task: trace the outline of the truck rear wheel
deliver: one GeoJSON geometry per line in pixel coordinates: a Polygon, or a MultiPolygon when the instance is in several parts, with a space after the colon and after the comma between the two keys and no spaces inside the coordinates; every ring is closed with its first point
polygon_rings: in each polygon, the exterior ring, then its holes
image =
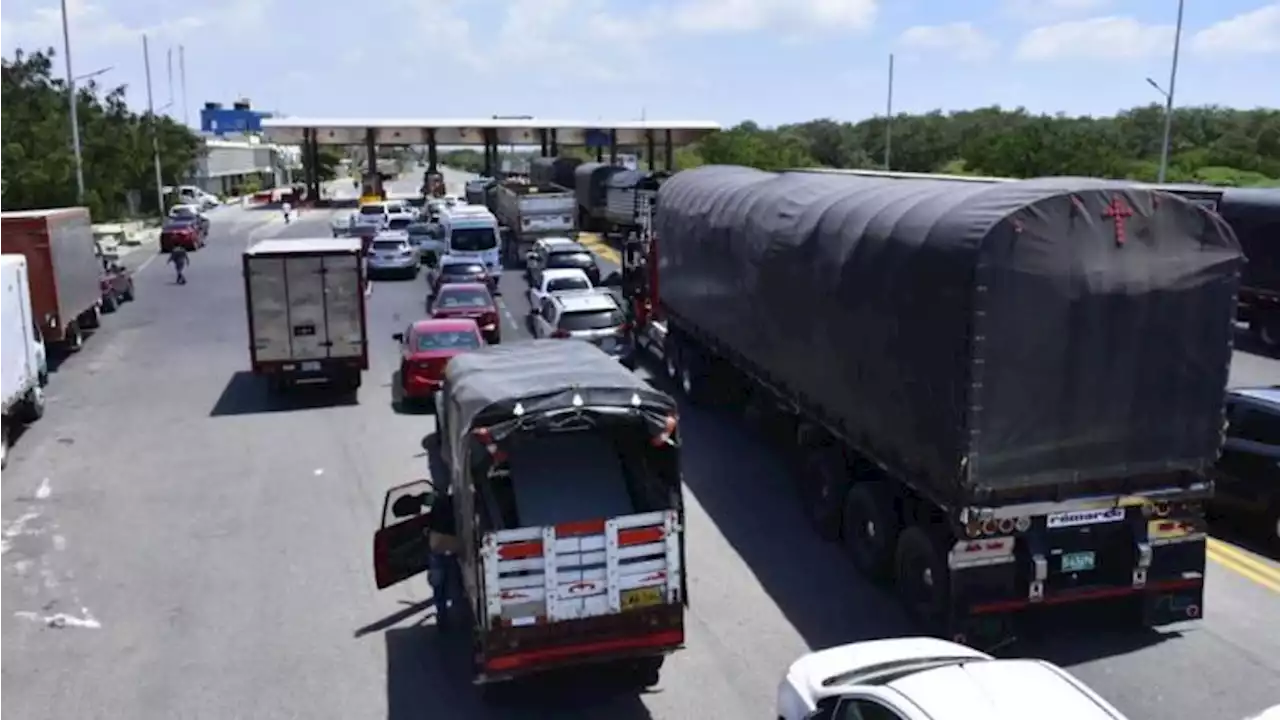
{"type": "Polygon", "coordinates": [[[657,685],[660,681],[661,669],[666,659],[665,655],[654,657],[649,657],[631,661],[624,667],[628,680],[637,687],[643,689],[657,685]]]}
{"type": "Polygon", "coordinates": [[[66,327],[63,338],[63,344],[67,351],[72,352],[79,351],[83,345],[83,335],[78,323],[71,323],[66,327]]]}
{"type": "Polygon", "coordinates": [[[29,390],[20,405],[19,410],[19,419],[24,423],[30,424],[42,418],[45,410],[45,398],[43,388],[37,385],[29,390]]]}
{"type": "Polygon", "coordinates": [[[873,482],[856,482],[845,495],[841,532],[842,543],[856,568],[865,575],[877,581],[883,581],[889,577],[894,557],[895,522],[889,505],[879,487],[873,482]]]}
{"type": "Polygon", "coordinates": [[[842,507],[841,489],[847,482],[846,469],[843,458],[837,450],[829,448],[812,448],[805,453],[802,476],[798,481],[802,505],[807,519],[818,535],[825,541],[834,541],[840,538],[842,507]]]}
{"type": "Polygon", "coordinates": [[[101,314],[99,306],[96,305],[81,315],[79,319],[82,326],[87,329],[96,329],[100,327],[101,323],[101,314]]]}
{"type": "Polygon", "coordinates": [[[929,633],[941,635],[945,632],[949,598],[949,579],[945,556],[927,530],[919,526],[910,526],[899,537],[895,557],[895,578],[898,596],[907,615],[923,630],[929,633]]]}

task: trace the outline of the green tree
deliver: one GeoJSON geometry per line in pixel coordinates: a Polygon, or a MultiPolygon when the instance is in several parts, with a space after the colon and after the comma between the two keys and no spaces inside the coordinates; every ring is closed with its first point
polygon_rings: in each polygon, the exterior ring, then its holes
{"type": "MultiPolygon", "coordinates": [[[[152,138],[156,137],[160,152],[162,183],[172,186],[188,179],[203,150],[203,142],[191,130],[167,117],[133,113],[126,105],[124,86],[105,90],[92,81],[77,89],[77,104],[87,205],[95,219],[116,218],[126,214],[128,192],[138,191],[143,211],[156,212],[156,190],[152,138]]],[[[5,110],[0,116],[0,161],[4,164],[3,204],[6,209],[27,209],[78,205],[66,84],[55,76],[53,50],[27,54],[19,49],[12,60],[5,59],[0,70],[0,102],[5,110]]]]}
{"type": "MultiPolygon", "coordinates": [[[[321,146],[316,155],[316,171],[319,181],[324,182],[334,179],[337,175],[337,171],[343,157],[342,153],[338,150],[327,146],[321,146]]],[[[305,152],[303,158],[304,171],[310,164],[310,159],[305,152]]]]}

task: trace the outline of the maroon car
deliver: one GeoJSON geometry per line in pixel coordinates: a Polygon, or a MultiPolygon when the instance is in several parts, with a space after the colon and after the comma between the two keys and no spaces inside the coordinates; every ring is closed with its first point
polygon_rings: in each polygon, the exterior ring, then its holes
{"type": "Polygon", "coordinates": [[[442,286],[428,304],[428,311],[434,319],[457,319],[462,318],[474,320],[479,327],[486,342],[490,344],[500,344],[501,334],[498,308],[487,284],[478,282],[447,284],[442,286]]]}
{"type": "Polygon", "coordinates": [[[100,283],[102,303],[101,308],[103,312],[114,312],[121,303],[134,300],[134,285],[131,271],[119,263],[103,260],[103,271],[100,277],[100,283]]]}
{"type": "Polygon", "coordinates": [[[165,220],[161,230],[159,245],[161,252],[166,253],[170,252],[176,247],[180,246],[189,251],[194,251],[204,246],[204,238],[197,220],[193,218],[170,218],[165,220]]]}

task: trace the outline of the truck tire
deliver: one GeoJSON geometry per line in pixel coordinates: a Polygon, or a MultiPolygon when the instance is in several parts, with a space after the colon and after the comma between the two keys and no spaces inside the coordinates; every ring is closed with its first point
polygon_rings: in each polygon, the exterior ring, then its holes
{"type": "Polygon", "coordinates": [[[82,314],[79,319],[81,326],[89,330],[98,329],[101,325],[101,314],[99,306],[95,305],[88,311],[82,314]]]}
{"type": "Polygon", "coordinates": [[[808,449],[804,456],[801,477],[797,480],[802,508],[809,523],[821,539],[831,542],[839,539],[843,509],[843,489],[848,482],[847,469],[839,451],[830,447],[808,449]]]}
{"type": "Polygon", "coordinates": [[[118,303],[116,295],[112,292],[107,294],[103,299],[101,308],[103,313],[112,313],[116,311],[118,307],[118,303]]]}
{"type": "Polygon", "coordinates": [[[121,295],[121,300],[128,302],[132,302],[135,298],[135,291],[133,282],[130,280],[125,289],[121,295]]]}
{"type": "Polygon", "coordinates": [[[74,322],[66,327],[63,338],[63,345],[68,352],[78,352],[83,346],[83,334],[78,323],[74,322]]]}
{"type": "Polygon", "coordinates": [[[29,390],[23,400],[20,404],[19,409],[18,419],[25,424],[33,423],[43,417],[45,409],[45,398],[43,388],[38,385],[29,390]]]}
{"type": "Polygon", "coordinates": [[[646,689],[657,685],[660,680],[661,672],[666,656],[662,656],[642,658],[628,662],[624,669],[631,684],[640,689],[646,689]]]}
{"type": "Polygon", "coordinates": [[[1274,320],[1264,316],[1264,317],[1254,319],[1251,324],[1251,328],[1261,344],[1271,350],[1280,349],[1280,320],[1274,320]]]}
{"type": "Polygon", "coordinates": [[[874,481],[854,482],[845,495],[841,527],[841,540],[846,551],[856,568],[864,575],[876,581],[884,581],[890,576],[894,558],[894,542],[896,538],[896,521],[892,516],[892,509],[882,490],[874,481]]]}
{"type": "Polygon", "coordinates": [[[897,592],[904,611],[920,629],[930,634],[941,635],[945,634],[949,600],[949,582],[946,554],[926,529],[914,524],[902,532],[898,539],[895,557],[895,580],[897,592]]]}

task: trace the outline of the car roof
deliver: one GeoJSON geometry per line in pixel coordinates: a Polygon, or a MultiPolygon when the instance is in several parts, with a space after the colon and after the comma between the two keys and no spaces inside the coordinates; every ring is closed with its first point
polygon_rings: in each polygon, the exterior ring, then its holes
{"type": "Polygon", "coordinates": [[[412,328],[415,333],[419,333],[475,330],[478,326],[475,320],[468,318],[445,318],[433,319],[422,319],[414,322],[412,328]]]}
{"type": "Polygon", "coordinates": [[[406,242],[408,239],[408,233],[402,230],[381,230],[373,238],[375,242],[382,241],[391,241],[406,242]]]}
{"type": "Polygon", "coordinates": [[[544,280],[548,279],[570,277],[580,277],[590,282],[585,271],[580,268],[547,268],[542,274],[544,280]]]}
{"type": "Polygon", "coordinates": [[[1280,386],[1273,386],[1269,387],[1247,388],[1238,388],[1229,391],[1229,395],[1235,396],[1249,400],[1256,404],[1262,405],[1271,411],[1280,412],[1280,386]]]}
{"type": "Polygon", "coordinates": [[[586,312],[619,309],[619,305],[611,294],[595,289],[589,290],[577,290],[557,292],[551,295],[555,302],[561,306],[565,312],[586,312]]]}
{"type": "Polygon", "coordinates": [[[904,676],[885,685],[909,700],[935,720],[968,720],[979,717],[989,720],[1021,720],[1040,717],[1067,718],[1074,720],[1124,720],[1120,712],[1058,667],[1044,661],[1029,659],[1008,659],[994,660],[977,659],[958,662],[904,676]]]}
{"type": "Polygon", "coordinates": [[[552,245],[553,254],[579,253],[577,252],[587,253],[591,252],[584,246],[576,241],[572,241],[568,243],[557,243],[552,245]]]}
{"type": "Polygon", "coordinates": [[[575,244],[576,241],[568,237],[543,237],[538,242],[545,245],[568,244],[575,244]]]}
{"type": "Polygon", "coordinates": [[[487,284],[475,282],[467,282],[465,283],[452,283],[442,286],[440,290],[436,293],[437,297],[440,295],[460,291],[482,291],[488,294],[489,288],[487,284]]]}

